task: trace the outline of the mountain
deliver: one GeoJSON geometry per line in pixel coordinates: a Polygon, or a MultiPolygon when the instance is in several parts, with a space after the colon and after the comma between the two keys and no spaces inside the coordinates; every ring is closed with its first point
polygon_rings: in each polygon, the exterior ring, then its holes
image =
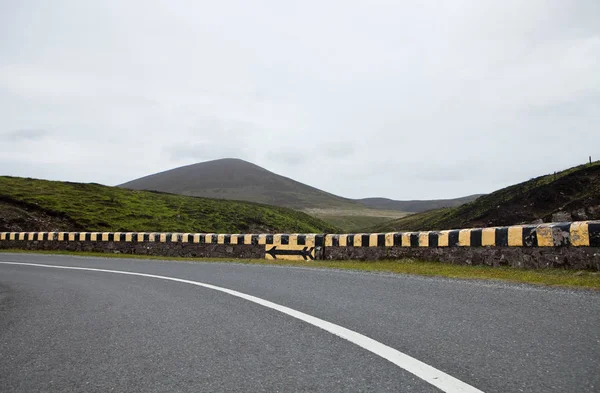
{"type": "Polygon", "coordinates": [[[466,204],[456,207],[428,211],[411,215],[369,228],[375,232],[382,232],[408,230],[437,230],[459,228],[503,226],[539,222],[582,220],[600,220],[600,160],[592,163],[572,168],[550,175],[541,176],[482,196],[466,204]]]}
{"type": "Polygon", "coordinates": [[[463,200],[472,200],[475,196],[445,201],[394,201],[381,198],[369,198],[362,200],[353,200],[334,195],[269,171],[254,164],[238,159],[220,159],[176,168],[130,181],[119,186],[124,188],[138,190],[152,190],[176,194],[233,200],[250,201],[300,210],[340,228],[345,231],[354,231],[406,216],[410,212],[420,211],[439,206],[455,206],[463,200]]]}
{"type": "Polygon", "coordinates": [[[476,194],[464,197],[452,199],[422,200],[411,200],[407,201],[395,200],[384,198],[373,198],[355,199],[355,201],[371,208],[380,209],[396,210],[415,213],[435,209],[447,207],[455,207],[472,201],[485,194],[476,194]]]}
{"type": "Polygon", "coordinates": [[[220,159],[176,168],[147,176],[119,185],[119,187],[137,190],[152,190],[184,195],[234,200],[242,200],[296,209],[317,208],[336,208],[359,209],[363,206],[351,200],[334,195],[283,176],[278,175],[254,164],[238,159],[220,159]]]}
{"type": "Polygon", "coordinates": [[[143,191],[136,191],[102,185],[41,180],[26,178],[0,176],[0,231],[110,231],[167,232],[274,233],[319,233],[340,231],[336,227],[302,212],[286,208],[247,202],[221,200],[143,191]]]}

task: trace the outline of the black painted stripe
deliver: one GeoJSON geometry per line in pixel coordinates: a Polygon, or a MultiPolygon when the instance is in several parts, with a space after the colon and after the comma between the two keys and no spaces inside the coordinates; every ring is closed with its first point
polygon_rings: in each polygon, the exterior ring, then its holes
{"type": "Polygon", "coordinates": [[[451,230],[448,234],[448,245],[449,247],[453,247],[458,246],[459,242],[459,230],[451,230]]]}
{"type": "Polygon", "coordinates": [[[86,232],[84,236],[84,240],[87,241],[91,241],[91,234],[90,232],[86,232]]]}
{"type": "Polygon", "coordinates": [[[600,247],[600,223],[588,223],[589,243],[591,247],[600,247]]]}
{"type": "Polygon", "coordinates": [[[306,235],[298,235],[297,240],[297,245],[306,245],[306,235]]]}
{"type": "Polygon", "coordinates": [[[410,246],[413,247],[419,247],[419,234],[418,232],[416,233],[410,233],[410,246]]]}
{"type": "Polygon", "coordinates": [[[332,246],[335,247],[339,247],[339,235],[329,235],[332,236],[332,246]]]}
{"type": "Polygon", "coordinates": [[[430,232],[429,235],[429,247],[438,247],[439,241],[439,233],[437,232],[430,232]]]}
{"type": "Polygon", "coordinates": [[[271,234],[267,234],[266,237],[266,244],[270,244],[268,245],[274,244],[274,236],[271,234]]]}
{"type": "Polygon", "coordinates": [[[258,241],[259,237],[258,235],[252,235],[251,240],[251,244],[254,245],[258,245],[258,241]]]}
{"type": "Polygon", "coordinates": [[[316,235],[315,238],[315,247],[323,247],[324,245],[324,243],[325,235],[316,235]]]}
{"type": "Polygon", "coordinates": [[[282,234],[281,237],[281,244],[284,245],[288,245],[289,243],[289,234],[282,234]]]}
{"type": "Polygon", "coordinates": [[[394,233],[393,238],[393,245],[396,246],[402,246],[402,233],[394,233]]]}
{"type": "Polygon", "coordinates": [[[369,247],[370,245],[370,234],[362,234],[361,237],[361,243],[362,247],[369,247]]]}
{"type": "Polygon", "coordinates": [[[523,229],[522,233],[523,245],[527,247],[536,247],[538,246],[537,237],[536,227],[534,226],[524,226],[523,229]]]}
{"type": "Polygon", "coordinates": [[[385,234],[381,234],[377,235],[377,246],[380,247],[385,247],[386,245],[386,238],[385,234]]]}
{"type": "Polygon", "coordinates": [[[239,244],[243,245],[245,240],[245,236],[243,235],[237,235],[237,244],[239,244]]]}
{"type": "Polygon", "coordinates": [[[474,229],[470,231],[470,246],[473,247],[481,247],[482,245],[482,229],[474,229]]]}
{"type": "Polygon", "coordinates": [[[224,237],[224,244],[231,244],[231,235],[227,234],[224,237]]]}
{"type": "Polygon", "coordinates": [[[347,246],[354,246],[354,236],[353,234],[349,234],[347,237],[347,246]]]}
{"type": "Polygon", "coordinates": [[[495,233],[495,246],[500,247],[508,247],[508,227],[499,227],[501,228],[496,228],[495,233]]]}

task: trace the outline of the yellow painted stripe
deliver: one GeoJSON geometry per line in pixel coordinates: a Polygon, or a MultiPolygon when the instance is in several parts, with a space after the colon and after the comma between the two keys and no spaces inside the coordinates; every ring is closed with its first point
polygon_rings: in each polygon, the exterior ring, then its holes
{"type": "Polygon", "coordinates": [[[508,246],[512,247],[515,246],[523,246],[523,242],[522,235],[523,228],[519,226],[512,226],[508,228],[508,246]]]}
{"type": "Polygon", "coordinates": [[[125,234],[125,242],[132,242],[132,233],[129,232],[125,234]]]}
{"type": "Polygon", "coordinates": [[[377,247],[378,243],[378,233],[371,233],[369,237],[369,246],[372,247],[377,247]]]}
{"type": "Polygon", "coordinates": [[[14,233],[10,233],[10,240],[14,240],[13,241],[17,239],[18,238],[16,233],[12,232],[14,233]]]}
{"type": "Polygon", "coordinates": [[[64,232],[59,232],[58,235],[58,241],[63,241],[65,240],[64,235],[65,235],[64,232]]]}
{"type": "Polygon", "coordinates": [[[184,233],[182,236],[182,243],[188,243],[188,236],[191,234],[189,233],[184,233]]]}
{"type": "Polygon", "coordinates": [[[335,235],[328,234],[326,235],[325,236],[325,242],[324,240],[325,247],[332,247],[333,245],[333,236],[335,235]]]}
{"type": "Polygon", "coordinates": [[[193,243],[200,243],[200,236],[202,235],[198,234],[194,234],[193,237],[193,243]]]}
{"type": "Polygon", "coordinates": [[[316,243],[316,235],[312,234],[307,234],[305,240],[305,246],[312,247],[314,247],[316,243]]]}
{"type": "Polygon", "coordinates": [[[164,233],[160,233],[159,236],[159,242],[163,243],[166,242],[167,238],[167,235],[164,233]]]}
{"type": "Polygon", "coordinates": [[[419,247],[428,247],[429,245],[429,231],[425,231],[427,232],[419,232],[419,247]]]}
{"type": "Polygon", "coordinates": [[[238,238],[239,234],[232,234],[230,237],[230,244],[238,244],[238,238]]]}
{"type": "Polygon", "coordinates": [[[79,233],[79,239],[77,240],[81,241],[85,241],[86,233],[79,233]]]}
{"type": "Polygon", "coordinates": [[[179,240],[179,234],[177,233],[172,233],[170,237],[170,241],[174,243],[177,243],[179,240]]]}
{"type": "Polygon", "coordinates": [[[438,247],[448,247],[449,245],[449,231],[447,230],[443,230],[445,231],[440,231],[438,235],[438,247]]]}
{"type": "Polygon", "coordinates": [[[409,232],[404,232],[406,233],[402,233],[402,246],[405,247],[410,247],[410,237],[411,233],[409,232]]]}
{"type": "Polygon", "coordinates": [[[295,245],[297,245],[298,239],[298,234],[290,234],[289,240],[289,244],[290,246],[295,245]]]}
{"type": "Polygon", "coordinates": [[[364,234],[355,234],[354,237],[354,247],[362,247],[362,235],[364,234]]]}
{"type": "Polygon", "coordinates": [[[470,246],[471,229],[463,229],[459,231],[459,246],[470,246]]]}
{"type": "MultiPolygon", "coordinates": [[[[99,240],[104,241],[108,241],[108,233],[102,233],[101,235],[101,239],[99,240]]],[[[59,234],[59,241],[60,239],[60,232],[59,234]]]]}
{"type": "Polygon", "coordinates": [[[3,233],[0,233],[0,240],[7,240],[7,236],[5,232],[1,232],[3,233]]]}
{"type": "Polygon", "coordinates": [[[536,232],[538,247],[554,247],[553,233],[552,228],[553,227],[544,225],[545,226],[539,226],[536,228],[536,232]]]}
{"type": "Polygon", "coordinates": [[[251,244],[252,238],[252,234],[245,234],[244,237],[244,244],[248,245],[251,244]]]}
{"type": "Polygon", "coordinates": [[[115,232],[113,236],[114,242],[120,242],[120,238],[121,232],[115,232]]]}
{"type": "Polygon", "coordinates": [[[340,234],[339,237],[339,246],[342,247],[346,247],[347,245],[347,239],[348,235],[346,234],[340,234]]]}
{"type": "Polygon", "coordinates": [[[590,246],[589,237],[589,233],[588,222],[575,222],[570,225],[570,242],[572,246],[590,246]]]}
{"type": "Polygon", "coordinates": [[[266,245],[266,234],[259,234],[258,240],[258,244],[261,245],[266,245]]]}
{"type": "Polygon", "coordinates": [[[495,238],[496,228],[483,228],[482,231],[482,246],[495,246],[495,238]]]}
{"type": "Polygon", "coordinates": [[[281,245],[281,234],[274,234],[273,237],[273,241],[272,245],[275,246],[277,246],[281,245]]]}
{"type": "Polygon", "coordinates": [[[225,235],[223,234],[218,234],[217,237],[217,244],[224,244],[225,242],[225,235]]]}
{"type": "Polygon", "coordinates": [[[385,236],[385,246],[388,247],[393,247],[394,245],[394,233],[386,233],[385,236]]]}
{"type": "Polygon", "coordinates": [[[75,233],[69,232],[68,235],[68,241],[75,241],[75,233]]]}

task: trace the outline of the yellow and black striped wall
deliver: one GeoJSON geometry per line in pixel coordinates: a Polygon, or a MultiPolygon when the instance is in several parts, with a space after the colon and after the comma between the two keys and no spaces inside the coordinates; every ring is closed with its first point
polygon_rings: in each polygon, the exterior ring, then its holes
{"type": "Polygon", "coordinates": [[[174,243],[204,245],[243,245],[264,246],[264,256],[268,259],[286,259],[309,260],[318,259],[322,251],[330,247],[425,247],[429,248],[464,247],[600,247],[600,221],[579,222],[485,228],[477,228],[435,231],[410,232],[344,234],[227,234],[205,233],[150,233],[128,232],[0,232],[0,242],[31,241],[140,243],[174,243]]]}
{"type": "Polygon", "coordinates": [[[325,247],[545,247],[584,246],[600,247],[600,221],[591,221],[587,222],[557,223],[549,224],[512,226],[504,227],[478,228],[435,231],[384,233],[342,234],[329,234],[325,236],[325,247]]]}

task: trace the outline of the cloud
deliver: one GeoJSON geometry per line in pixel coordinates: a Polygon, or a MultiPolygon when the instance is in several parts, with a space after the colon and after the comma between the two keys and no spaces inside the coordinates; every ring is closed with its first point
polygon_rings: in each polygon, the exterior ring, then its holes
{"type": "Polygon", "coordinates": [[[9,1],[0,14],[0,130],[0,137],[11,142],[0,145],[4,174],[117,184],[151,173],[204,160],[227,157],[242,158],[289,177],[346,197],[377,196],[408,199],[441,198],[484,192],[585,161],[587,156],[600,157],[599,111],[600,83],[600,27],[597,22],[600,1],[586,0],[572,2],[536,0],[421,2],[348,1],[260,2],[251,4],[238,0],[214,3],[189,1],[173,2],[55,0],[50,8],[35,0],[35,5],[9,1]]]}
{"type": "Polygon", "coordinates": [[[6,140],[13,142],[24,141],[36,141],[42,139],[48,135],[48,133],[46,130],[38,129],[19,129],[17,130],[8,132],[1,134],[0,138],[6,140]]]}

